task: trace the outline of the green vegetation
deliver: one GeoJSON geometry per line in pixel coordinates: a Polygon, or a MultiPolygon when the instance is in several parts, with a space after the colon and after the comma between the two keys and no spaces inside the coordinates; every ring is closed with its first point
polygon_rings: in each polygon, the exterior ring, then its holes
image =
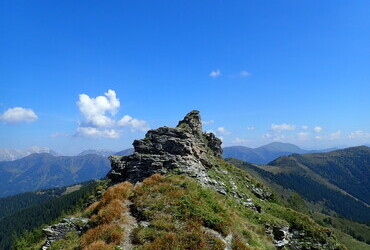
{"type": "MultiPolygon", "coordinates": [[[[280,169],[278,173],[273,174],[255,165],[237,160],[233,159],[227,159],[228,162],[232,163],[250,174],[261,182],[270,187],[274,190],[276,201],[284,206],[289,207],[300,212],[302,212],[308,215],[318,223],[323,226],[332,228],[334,235],[336,235],[339,241],[349,249],[370,249],[370,246],[362,242],[370,243],[369,239],[370,237],[370,227],[367,225],[352,221],[343,218],[337,217],[335,212],[331,210],[327,207],[327,203],[323,202],[314,203],[308,199],[303,199],[298,193],[294,192],[292,186],[288,186],[292,188],[290,189],[285,188],[289,185],[286,183],[291,181],[287,178],[280,182],[275,179],[274,176],[285,175],[280,169]]],[[[290,171],[291,178],[295,177],[290,171]]]]}
{"type": "MultiPolygon", "coordinates": [[[[86,184],[76,191],[29,207],[11,214],[5,217],[0,220],[0,249],[10,249],[14,244],[13,237],[16,237],[16,241],[17,249],[30,249],[30,245],[38,244],[43,239],[43,235],[41,231],[42,225],[51,224],[61,217],[75,212],[81,210],[85,202],[95,194],[96,190],[100,183],[99,181],[93,181],[86,184]]],[[[61,188],[60,192],[63,192],[61,188]]]]}

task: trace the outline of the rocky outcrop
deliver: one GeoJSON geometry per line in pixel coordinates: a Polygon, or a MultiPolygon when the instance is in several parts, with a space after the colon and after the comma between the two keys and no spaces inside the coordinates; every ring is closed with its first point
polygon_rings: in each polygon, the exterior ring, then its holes
{"type": "Polygon", "coordinates": [[[67,233],[71,232],[75,231],[73,232],[81,233],[85,228],[87,226],[88,220],[87,218],[73,217],[65,217],[62,222],[47,227],[43,229],[43,233],[46,235],[47,239],[46,243],[43,245],[42,250],[44,250],[49,249],[50,245],[55,241],[62,239],[66,239],[67,233]]]}
{"type": "Polygon", "coordinates": [[[221,157],[222,153],[221,142],[213,133],[206,133],[202,132],[202,125],[199,111],[194,110],[187,114],[184,119],[179,122],[176,128],[163,127],[153,130],[148,131],[143,140],[135,140],[133,144],[135,152],[129,156],[110,156],[112,170],[107,175],[112,180],[118,182],[128,180],[134,182],[139,182],[155,173],[164,174],[170,172],[182,174],[182,172],[198,179],[207,178],[206,169],[213,167],[210,158],[214,157],[221,157]]]}

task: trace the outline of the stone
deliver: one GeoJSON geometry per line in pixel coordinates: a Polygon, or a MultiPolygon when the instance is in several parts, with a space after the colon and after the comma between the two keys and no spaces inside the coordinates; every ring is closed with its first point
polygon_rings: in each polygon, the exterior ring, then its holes
{"type": "Polygon", "coordinates": [[[45,244],[43,245],[42,249],[44,250],[48,249],[53,242],[61,239],[65,239],[67,235],[67,233],[74,231],[78,233],[80,233],[86,229],[89,221],[89,219],[80,217],[67,217],[63,219],[61,223],[58,223],[47,227],[42,230],[45,235],[47,239],[45,244]]]}
{"type": "Polygon", "coordinates": [[[209,179],[205,169],[213,167],[209,157],[221,157],[222,153],[221,140],[216,137],[213,133],[206,133],[202,132],[202,123],[199,111],[193,110],[185,116],[185,118],[179,122],[176,128],[162,127],[147,132],[144,139],[134,141],[134,154],[127,156],[110,156],[111,166],[112,170],[108,173],[108,177],[115,182],[129,181],[134,182],[139,182],[155,173],[164,174],[171,172],[182,174],[186,174],[197,179],[202,184],[206,185],[209,179]]]}

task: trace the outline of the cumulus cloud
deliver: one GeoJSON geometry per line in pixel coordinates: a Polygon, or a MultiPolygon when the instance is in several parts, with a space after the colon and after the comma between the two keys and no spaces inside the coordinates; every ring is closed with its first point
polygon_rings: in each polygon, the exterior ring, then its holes
{"type": "Polygon", "coordinates": [[[323,137],[316,135],[318,136],[315,136],[316,141],[317,140],[321,140],[322,138],[323,137]]]}
{"type": "Polygon", "coordinates": [[[215,78],[219,77],[221,74],[221,72],[218,68],[217,70],[211,71],[209,75],[210,77],[215,78]]]}
{"type": "Polygon", "coordinates": [[[262,136],[263,139],[267,139],[275,141],[284,141],[286,137],[285,136],[284,134],[279,134],[281,133],[277,134],[267,133],[262,136]]]}
{"type": "Polygon", "coordinates": [[[146,121],[140,120],[127,115],[118,120],[114,119],[120,107],[120,100],[118,99],[114,90],[108,90],[103,96],[91,97],[85,94],[80,94],[77,103],[77,105],[83,117],[83,120],[79,122],[79,125],[77,129],[77,136],[94,137],[117,138],[120,136],[120,127],[128,127],[132,131],[145,131],[149,129],[149,127],[146,121]]]}
{"type": "Polygon", "coordinates": [[[126,127],[130,127],[132,131],[142,131],[144,132],[148,130],[149,128],[147,122],[145,121],[134,118],[128,115],[126,115],[120,119],[117,123],[118,126],[126,127]]]}
{"type": "Polygon", "coordinates": [[[282,124],[272,124],[271,126],[271,130],[276,131],[294,130],[295,129],[295,125],[293,125],[284,123],[282,124]]]}
{"type": "Polygon", "coordinates": [[[255,127],[253,126],[249,126],[248,125],[247,130],[255,130],[255,127]]]}
{"type": "Polygon", "coordinates": [[[12,123],[29,122],[33,122],[37,120],[39,118],[38,117],[35,112],[31,109],[24,108],[20,107],[13,107],[15,108],[10,108],[0,115],[0,120],[1,120],[7,123],[12,123]]]}
{"type": "Polygon", "coordinates": [[[78,127],[77,130],[77,136],[90,137],[97,138],[95,137],[100,137],[111,138],[115,139],[119,137],[119,133],[116,130],[112,129],[100,129],[92,127],[78,127]]]}
{"type": "Polygon", "coordinates": [[[86,123],[92,127],[109,127],[114,126],[114,120],[107,116],[109,114],[112,116],[116,114],[118,109],[120,106],[120,102],[116,95],[115,91],[109,89],[108,92],[104,94],[106,96],[99,96],[95,98],[91,98],[85,94],[79,94],[79,100],[77,104],[81,113],[84,117],[86,123]]]}
{"type": "Polygon", "coordinates": [[[217,130],[218,133],[222,135],[227,135],[232,134],[230,132],[223,127],[219,127],[217,130]]]}
{"type": "Polygon", "coordinates": [[[240,77],[246,77],[251,75],[248,71],[244,70],[242,70],[239,74],[240,77]]]}
{"type": "Polygon", "coordinates": [[[363,130],[359,130],[351,132],[348,136],[348,138],[353,139],[363,139],[370,138],[370,133],[362,131],[363,130]]]}
{"type": "Polygon", "coordinates": [[[249,140],[242,138],[236,137],[233,141],[232,139],[232,143],[235,144],[243,144],[249,142],[249,140]]]}
{"type": "Polygon", "coordinates": [[[314,132],[319,133],[322,131],[322,127],[317,126],[313,128],[314,132]]]}
{"type": "Polygon", "coordinates": [[[310,127],[309,126],[305,125],[304,125],[300,127],[303,129],[306,130],[310,127]]]}

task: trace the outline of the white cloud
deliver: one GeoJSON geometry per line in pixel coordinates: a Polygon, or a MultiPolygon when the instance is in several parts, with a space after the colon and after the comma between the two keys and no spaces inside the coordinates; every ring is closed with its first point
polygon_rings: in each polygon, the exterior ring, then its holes
{"type": "Polygon", "coordinates": [[[280,134],[275,134],[267,133],[263,135],[262,138],[267,139],[269,139],[275,141],[284,141],[286,137],[284,136],[286,135],[280,134]]]}
{"type": "Polygon", "coordinates": [[[255,127],[253,126],[249,126],[248,125],[247,130],[255,130],[255,127]]]}
{"type": "Polygon", "coordinates": [[[301,140],[307,140],[309,136],[309,133],[307,132],[299,132],[298,134],[297,132],[298,139],[301,140]]]}
{"type": "Polygon", "coordinates": [[[149,128],[148,123],[142,120],[139,120],[128,115],[126,115],[121,119],[117,122],[118,127],[119,126],[126,127],[130,127],[132,131],[142,131],[144,132],[148,130],[149,128]]]}
{"type": "Polygon", "coordinates": [[[149,127],[146,121],[140,120],[127,115],[123,116],[120,120],[116,120],[115,117],[120,107],[120,100],[118,99],[114,90],[109,90],[104,96],[90,97],[85,94],[80,94],[77,105],[83,117],[83,120],[79,122],[79,125],[77,129],[77,136],[94,137],[119,138],[120,134],[117,129],[120,127],[128,127],[132,131],[145,131],[149,129],[149,127]]]}
{"type": "Polygon", "coordinates": [[[221,74],[221,72],[218,68],[217,70],[211,71],[209,75],[210,77],[215,78],[219,77],[221,74]]]}
{"type": "Polygon", "coordinates": [[[240,77],[246,77],[251,75],[248,71],[244,70],[242,70],[239,74],[240,77]]]}
{"type": "Polygon", "coordinates": [[[318,136],[315,136],[316,141],[317,140],[321,140],[322,138],[323,137],[316,135],[318,136]]]}
{"type": "Polygon", "coordinates": [[[232,134],[230,132],[223,127],[219,127],[217,130],[218,133],[222,135],[227,135],[232,134]]]}
{"type": "Polygon", "coordinates": [[[341,136],[341,131],[337,131],[337,132],[332,133],[329,135],[329,139],[331,140],[335,140],[340,138],[341,136]]]}
{"type": "Polygon", "coordinates": [[[305,125],[304,125],[300,127],[303,129],[306,130],[310,127],[309,126],[305,125]]]}
{"type": "Polygon", "coordinates": [[[210,120],[208,121],[202,121],[202,124],[205,125],[209,125],[214,124],[214,120],[210,120]]]}
{"type": "Polygon", "coordinates": [[[91,98],[85,94],[79,94],[79,100],[77,103],[80,111],[84,117],[86,123],[93,127],[109,127],[114,126],[114,120],[113,120],[105,114],[110,112],[111,116],[116,114],[119,107],[120,107],[120,103],[119,99],[117,99],[115,91],[109,89],[108,92],[104,94],[106,96],[99,96],[95,98],[91,98]]]}
{"type": "Polygon", "coordinates": [[[370,133],[362,131],[363,130],[359,130],[351,132],[348,136],[348,138],[353,139],[363,139],[370,138],[370,133]]]}
{"type": "Polygon", "coordinates": [[[37,120],[39,118],[38,117],[35,112],[31,109],[28,109],[20,107],[13,107],[15,108],[10,108],[0,115],[0,120],[1,120],[7,123],[12,123],[29,122],[33,122],[37,120]]]}
{"type": "Polygon", "coordinates": [[[295,128],[295,125],[293,125],[284,123],[282,124],[272,124],[271,126],[271,130],[276,131],[292,130],[296,129],[295,128]]]}
{"type": "Polygon", "coordinates": [[[314,132],[319,133],[322,131],[322,127],[317,126],[313,128],[314,132]]]}
{"type": "Polygon", "coordinates": [[[237,137],[231,142],[234,144],[243,144],[249,142],[249,140],[237,137]]]}
{"type": "Polygon", "coordinates": [[[92,127],[78,127],[77,130],[77,136],[88,137],[97,138],[99,137],[112,138],[114,139],[119,138],[119,134],[116,130],[112,129],[100,129],[92,127]]]}

